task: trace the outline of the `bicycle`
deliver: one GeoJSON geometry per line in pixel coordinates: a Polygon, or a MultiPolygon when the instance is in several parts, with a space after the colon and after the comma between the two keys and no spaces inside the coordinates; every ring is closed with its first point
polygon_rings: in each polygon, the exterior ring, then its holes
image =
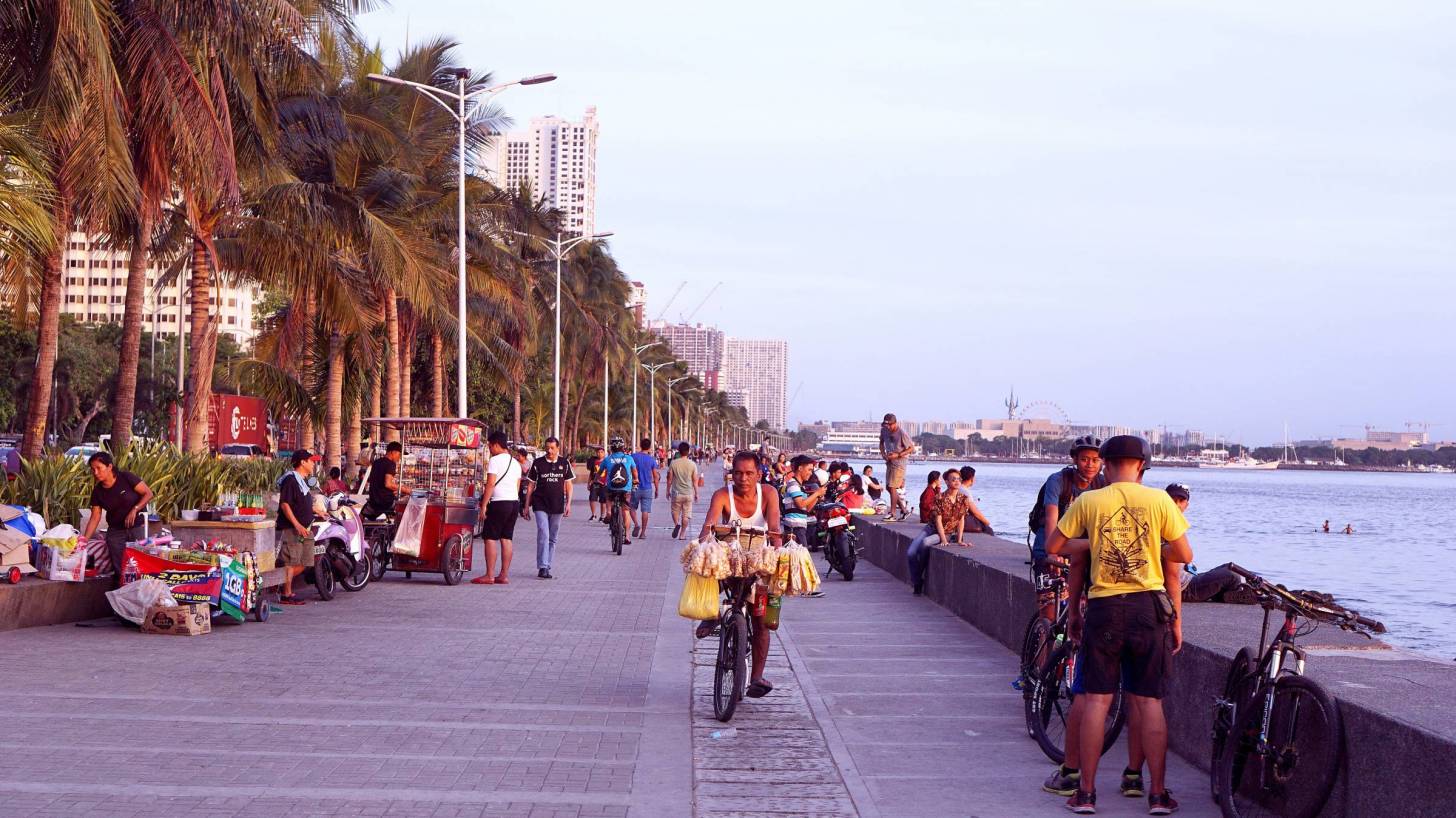
{"type": "Polygon", "coordinates": [[[756,634],[756,626],[748,611],[756,579],[751,577],[731,577],[720,582],[720,588],[725,600],[718,622],[719,644],[715,665],[713,699],[715,717],[722,722],[729,722],[745,692],[753,641],[756,634]]]}
{"type": "Polygon", "coordinates": [[[1324,807],[1339,771],[1344,726],[1336,703],[1324,689],[1305,676],[1306,653],[1294,640],[1313,632],[1320,622],[1371,638],[1371,633],[1385,633],[1384,625],[1337,605],[1330,596],[1310,591],[1290,591],[1236,565],[1229,565],[1258,595],[1265,614],[1257,653],[1242,647],[1234,658],[1222,696],[1215,700],[1211,781],[1214,797],[1227,818],[1278,815],[1288,818],[1312,818],[1324,807]],[[1270,612],[1283,611],[1285,621],[1272,640],[1268,640],[1270,612]]]}
{"type": "MultiPolygon", "coordinates": [[[[1042,570],[1034,571],[1039,606],[1027,626],[1020,658],[1020,676],[1015,684],[1023,693],[1025,721],[1028,733],[1048,758],[1059,765],[1065,761],[1066,721],[1076,694],[1072,692],[1077,672],[1078,644],[1069,638],[1067,627],[1069,608],[1066,592],[1067,580],[1064,566],[1062,571],[1042,570]],[[1054,618],[1049,619],[1041,614],[1041,599],[1048,595],[1053,599],[1054,618]]],[[[1120,689],[1114,695],[1105,720],[1103,755],[1115,744],[1123,729],[1127,716],[1123,695],[1120,689]]]]}
{"type": "Polygon", "coordinates": [[[626,533],[622,518],[626,507],[625,500],[626,492],[618,491],[610,491],[610,509],[608,524],[611,541],[611,551],[616,555],[622,555],[626,538],[626,533]]]}

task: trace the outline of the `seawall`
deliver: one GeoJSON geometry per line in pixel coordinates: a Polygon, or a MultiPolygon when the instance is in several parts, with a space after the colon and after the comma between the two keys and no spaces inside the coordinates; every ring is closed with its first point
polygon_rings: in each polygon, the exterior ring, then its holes
{"type": "MultiPolygon", "coordinates": [[[[1337,699],[1345,725],[1342,769],[1322,816],[1360,818],[1371,816],[1451,816],[1449,785],[1456,775],[1456,667],[1325,626],[1298,641],[1309,653],[1307,673],[1337,699]]],[[[936,546],[930,557],[926,596],[1017,653],[1035,606],[1026,545],[991,536],[971,535],[972,547],[936,546]]],[[[1212,704],[1221,691],[1233,655],[1244,645],[1257,649],[1263,610],[1255,606],[1189,603],[1184,606],[1184,649],[1176,656],[1172,690],[1165,702],[1172,750],[1206,771],[1210,765],[1212,704]]],[[[856,524],[865,559],[908,583],[905,551],[922,526],[910,523],[886,523],[862,518],[856,524]]],[[[1221,563],[1216,554],[1199,553],[1195,532],[1192,536],[1197,562],[1207,568],[1221,563]]],[[[1179,794],[1180,799],[1209,797],[1207,792],[1179,794]]]]}

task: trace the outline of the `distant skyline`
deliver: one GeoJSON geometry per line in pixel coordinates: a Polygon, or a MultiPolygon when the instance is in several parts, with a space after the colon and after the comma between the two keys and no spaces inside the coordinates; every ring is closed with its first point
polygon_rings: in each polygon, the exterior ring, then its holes
{"type": "Polygon", "coordinates": [[[456,37],[466,64],[506,79],[553,70],[558,82],[504,93],[497,101],[519,126],[544,113],[573,117],[595,104],[601,124],[597,228],[616,232],[612,248],[625,272],[649,286],[648,317],[655,318],[679,282],[689,282],[665,317],[687,313],[720,279],[724,284],[695,318],[742,337],[783,338],[790,344],[790,419],[995,416],[1011,384],[1026,401],[1055,400],[1074,421],[1196,428],[1258,443],[1290,437],[1359,436],[1363,424],[1399,430],[1406,421],[1431,421],[1433,439],[1456,439],[1456,337],[1448,326],[1455,298],[1456,60],[1448,45],[1456,7],[1438,3],[1043,2],[773,4],[754,0],[724,8],[582,1],[488,6],[456,0],[421,0],[362,15],[361,26],[391,54],[409,38],[456,37]]]}

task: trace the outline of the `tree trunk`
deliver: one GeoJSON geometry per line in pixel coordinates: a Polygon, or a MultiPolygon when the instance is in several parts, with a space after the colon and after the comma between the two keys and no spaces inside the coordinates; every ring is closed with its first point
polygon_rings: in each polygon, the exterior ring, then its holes
{"type": "Polygon", "coordinates": [[[400,366],[400,395],[401,417],[412,417],[412,386],[413,364],[415,348],[415,333],[417,329],[417,323],[413,320],[406,321],[401,320],[400,366]]]}
{"type": "MultiPolygon", "coordinates": [[[[351,403],[347,427],[345,442],[348,463],[346,468],[353,470],[361,463],[362,453],[362,420],[363,400],[361,395],[356,394],[351,403]]],[[[346,482],[352,485],[352,479],[348,473],[343,475],[346,482]]]]}
{"type": "Polygon", "coordinates": [[[443,340],[438,328],[431,331],[431,367],[432,375],[431,416],[444,417],[445,371],[443,356],[443,340]]]}
{"type": "Polygon", "coordinates": [[[315,427],[311,415],[306,414],[300,420],[300,448],[308,450],[312,453],[316,452],[315,439],[315,427]]]}
{"type": "Polygon", "coordinates": [[[90,424],[101,411],[104,407],[103,401],[99,399],[93,401],[91,407],[84,415],[79,418],[77,425],[73,428],[71,436],[75,444],[80,445],[85,441],[87,431],[90,424]]]}
{"type": "Polygon", "coordinates": [[[134,419],[142,329],[144,318],[146,279],[152,223],[151,215],[144,206],[134,233],[128,265],[128,275],[116,390],[113,401],[112,451],[120,451],[129,445],[134,419]]]}
{"type": "MultiPolygon", "coordinates": [[[[384,392],[384,412],[387,417],[400,417],[400,335],[397,297],[393,289],[388,289],[385,298],[385,321],[387,349],[385,359],[387,386],[384,392]]],[[[398,432],[393,430],[385,430],[385,435],[388,440],[398,440],[398,432]]]]}
{"type": "Polygon", "coordinates": [[[71,229],[69,201],[58,194],[56,213],[57,229],[60,235],[57,245],[45,259],[40,292],[37,334],[37,360],[29,391],[26,425],[21,454],[24,459],[33,459],[40,456],[45,445],[45,435],[59,341],[59,323],[62,293],[62,254],[71,229]]]}
{"type": "MultiPolygon", "coordinates": [[[[379,373],[375,373],[371,381],[370,392],[370,416],[377,418],[382,416],[382,402],[383,384],[379,373]]],[[[369,433],[371,443],[377,445],[380,440],[381,426],[376,423],[371,425],[369,433]]]]}
{"type": "Polygon", "coordinates": [[[210,301],[212,294],[212,268],[206,247],[200,238],[194,238],[192,251],[191,304],[191,327],[189,341],[192,357],[188,381],[186,435],[186,452],[206,452],[209,444],[207,436],[212,381],[216,349],[216,325],[210,313],[210,301]]]}
{"type": "Polygon", "coordinates": [[[518,380],[514,385],[513,404],[512,441],[521,441],[521,403],[522,385],[518,380]]]}
{"type": "Polygon", "coordinates": [[[337,467],[342,470],[343,416],[344,354],[344,344],[339,332],[331,330],[328,343],[327,379],[325,399],[325,423],[324,470],[337,467]]]}

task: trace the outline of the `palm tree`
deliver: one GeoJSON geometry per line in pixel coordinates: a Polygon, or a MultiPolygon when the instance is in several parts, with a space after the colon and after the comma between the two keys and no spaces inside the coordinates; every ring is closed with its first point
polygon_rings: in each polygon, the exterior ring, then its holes
{"type": "Polygon", "coordinates": [[[62,250],[72,228],[93,229],[132,209],[136,187],[125,136],[124,100],[111,50],[118,21],[110,2],[62,0],[19,0],[0,5],[0,76],[6,77],[19,94],[18,107],[29,114],[47,160],[41,177],[53,193],[49,205],[54,234],[40,262],[36,364],[29,392],[22,453],[28,459],[39,455],[45,443],[46,423],[57,354],[62,282],[62,250]]]}

